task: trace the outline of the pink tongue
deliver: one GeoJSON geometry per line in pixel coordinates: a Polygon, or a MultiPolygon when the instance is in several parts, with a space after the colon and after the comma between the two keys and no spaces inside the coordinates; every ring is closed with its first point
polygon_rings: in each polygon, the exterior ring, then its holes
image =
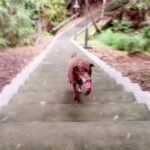
{"type": "Polygon", "coordinates": [[[91,89],[91,85],[92,87],[91,82],[87,82],[86,81],[85,86],[87,89],[91,89]]]}

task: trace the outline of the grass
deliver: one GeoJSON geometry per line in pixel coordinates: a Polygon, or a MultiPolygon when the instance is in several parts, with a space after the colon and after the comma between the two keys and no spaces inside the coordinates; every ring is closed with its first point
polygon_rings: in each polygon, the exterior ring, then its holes
{"type": "Polygon", "coordinates": [[[48,36],[52,37],[55,36],[51,33],[46,31],[44,31],[40,34],[42,34],[42,36],[47,37],[48,36]]]}
{"type": "MultiPolygon", "coordinates": [[[[143,32],[144,28],[142,31],[136,32],[122,33],[124,32],[114,32],[110,29],[108,29],[101,32],[103,33],[96,33],[96,32],[93,26],[89,27],[89,42],[88,40],[89,46],[96,48],[101,48],[110,46],[110,47],[123,51],[133,52],[136,51],[143,51],[150,52],[150,43],[149,38],[144,37],[143,34],[143,32]]],[[[76,37],[76,40],[81,44],[85,43],[84,42],[84,32],[80,34],[76,37]]]]}

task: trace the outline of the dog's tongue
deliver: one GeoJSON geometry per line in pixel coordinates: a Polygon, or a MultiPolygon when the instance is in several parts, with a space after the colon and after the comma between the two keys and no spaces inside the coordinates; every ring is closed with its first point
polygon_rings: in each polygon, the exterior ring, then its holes
{"type": "Polygon", "coordinates": [[[87,88],[85,95],[89,95],[91,91],[92,87],[92,86],[91,82],[86,82],[85,84],[86,90],[87,88]]]}
{"type": "Polygon", "coordinates": [[[91,86],[91,82],[88,82],[84,83],[84,84],[87,89],[91,89],[92,85],[91,86]]]}

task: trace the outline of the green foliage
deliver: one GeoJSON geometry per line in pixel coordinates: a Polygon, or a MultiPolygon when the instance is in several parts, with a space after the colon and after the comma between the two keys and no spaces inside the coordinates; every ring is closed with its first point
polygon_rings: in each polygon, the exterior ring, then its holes
{"type": "Polygon", "coordinates": [[[26,0],[25,7],[33,11],[31,12],[38,18],[44,17],[48,19],[49,21],[54,22],[51,24],[55,24],[55,22],[59,22],[63,20],[65,17],[66,19],[67,14],[67,10],[65,8],[65,0],[26,0]]]}
{"type": "Polygon", "coordinates": [[[2,48],[7,47],[8,43],[8,42],[5,38],[1,37],[0,38],[0,48],[2,48]]]}
{"type": "Polygon", "coordinates": [[[36,37],[37,36],[38,22],[45,20],[53,27],[54,27],[62,21],[67,16],[67,12],[65,8],[65,1],[63,0],[0,0],[0,30],[1,28],[0,35],[0,48],[10,46],[14,46],[33,43],[32,42],[36,37]]]}
{"type": "Polygon", "coordinates": [[[145,38],[145,43],[143,44],[144,46],[144,50],[148,51],[149,53],[150,51],[150,26],[147,26],[149,27],[144,27],[146,28],[142,29],[141,33],[144,40],[145,38]]]}
{"type": "Polygon", "coordinates": [[[114,32],[118,32],[119,31],[127,33],[132,31],[133,29],[133,24],[131,22],[123,20],[121,23],[117,21],[118,22],[114,22],[113,27],[111,28],[114,32]]]}
{"type": "Polygon", "coordinates": [[[127,41],[126,42],[127,38],[127,35],[124,36],[123,34],[119,33],[114,33],[110,30],[106,30],[108,31],[105,31],[101,34],[100,39],[101,40],[106,44],[114,47],[121,50],[126,50],[128,46],[128,45],[132,45],[127,41]]]}
{"type": "Polygon", "coordinates": [[[143,37],[148,38],[150,38],[150,26],[146,27],[142,30],[143,37]]]}
{"type": "Polygon", "coordinates": [[[46,32],[48,31],[44,31],[43,30],[42,35],[46,37],[46,36],[50,37],[48,36],[53,36],[52,33],[46,32]]]}
{"type": "Polygon", "coordinates": [[[32,21],[30,17],[30,13],[28,11],[21,7],[17,6],[9,7],[9,5],[6,6],[8,7],[4,7],[0,6],[0,26],[2,34],[1,33],[2,37],[1,39],[6,39],[1,41],[3,41],[2,43],[6,43],[1,45],[8,46],[13,46],[23,44],[28,44],[32,41],[32,37],[29,35],[32,35],[34,32],[33,26],[34,22],[32,21]],[[3,42],[5,41],[9,41],[7,42],[3,42]]]}
{"type": "Polygon", "coordinates": [[[137,1],[131,1],[131,3],[128,7],[128,8],[132,8],[136,10],[139,9],[146,7],[145,6],[145,2],[137,1]]]}
{"type": "MultiPolygon", "coordinates": [[[[101,41],[107,45],[111,46],[117,49],[130,52],[137,51],[144,51],[142,50],[150,52],[150,41],[145,38],[144,38],[143,34],[139,33],[136,33],[132,34],[134,33],[127,34],[119,32],[113,32],[113,31],[109,29],[105,31],[104,31],[100,34],[98,34],[91,39],[91,41],[95,41],[96,38],[97,40],[101,41]]],[[[145,28],[144,32],[146,30],[145,28]]]]}
{"type": "Polygon", "coordinates": [[[105,33],[104,31],[98,36],[99,40],[100,40],[106,44],[108,45],[112,45],[113,35],[111,30],[107,30],[105,33]],[[108,37],[109,37],[109,38],[108,39],[108,37]]]}

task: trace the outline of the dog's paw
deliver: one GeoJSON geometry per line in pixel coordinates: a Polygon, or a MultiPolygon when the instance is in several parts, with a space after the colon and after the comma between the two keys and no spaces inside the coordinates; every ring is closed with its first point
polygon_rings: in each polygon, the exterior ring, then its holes
{"type": "Polygon", "coordinates": [[[78,96],[77,95],[73,95],[73,101],[78,101],[78,96]]]}
{"type": "Polygon", "coordinates": [[[77,95],[73,95],[73,99],[74,103],[79,103],[80,102],[80,98],[79,93],[77,95]]]}
{"type": "Polygon", "coordinates": [[[81,93],[84,91],[80,88],[78,88],[78,92],[81,93]]]}

